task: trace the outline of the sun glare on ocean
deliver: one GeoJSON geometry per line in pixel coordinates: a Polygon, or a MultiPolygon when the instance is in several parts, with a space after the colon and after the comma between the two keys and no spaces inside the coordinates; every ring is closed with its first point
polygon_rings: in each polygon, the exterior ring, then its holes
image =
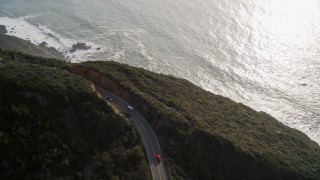
{"type": "Polygon", "coordinates": [[[296,53],[306,56],[306,52],[301,52],[302,48],[313,47],[317,47],[319,43],[317,35],[320,28],[319,26],[320,16],[320,12],[318,11],[320,2],[316,0],[269,0],[262,3],[259,1],[255,1],[254,4],[255,9],[252,13],[250,23],[252,39],[251,43],[255,44],[254,51],[258,54],[262,54],[266,58],[270,60],[277,60],[283,63],[290,63],[287,57],[291,54],[296,53]]]}
{"type": "Polygon", "coordinates": [[[271,0],[266,2],[262,5],[264,10],[260,11],[257,18],[259,18],[260,26],[264,32],[269,33],[276,39],[274,40],[285,41],[282,43],[307,43],[309,40],[309,34],[313,34],[311,32],[315,30],[313,24],[316,20],[313,18],[318,18],[320,12],[317,11],[319,4],[318,0],[271,0]]]}

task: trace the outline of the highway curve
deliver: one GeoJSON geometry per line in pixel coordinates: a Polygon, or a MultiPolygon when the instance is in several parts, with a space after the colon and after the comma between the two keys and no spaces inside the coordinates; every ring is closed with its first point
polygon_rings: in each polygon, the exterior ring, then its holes
{"type": "Polygon", "coordinates": [[[162,155],[159,143],[155,134],[153,130],[145,119],[136,111],[135,110],[131,111],[128,108],[129,104],[114,94],[101,88],[97,87],[96,86],[96,90],[104,97],[108,97],[112,98],[112,103],[113,103],[119,107],[119,109],[124,113],[122,114],[130,113],[130,116],[127,116],[133,123],[139,133],[142,140],[147,153],[148,158],[150,167],[151,168],[153,180],[168,180],[165,170],[163,162],[158,163],[155,157],[156,154],[161,154],[162,157],[162,155]]]}

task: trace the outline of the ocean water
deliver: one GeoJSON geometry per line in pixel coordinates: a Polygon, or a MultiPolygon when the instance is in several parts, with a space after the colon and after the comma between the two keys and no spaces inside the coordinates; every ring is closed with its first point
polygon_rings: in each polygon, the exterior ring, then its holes
{"type": "Polygon", "coordinates": [[[187,79],[199,86],[214,93],[222,95],[247,105],[258,111],[265,111],[285,124],[302,131],[320,145],[320,1],[316,0],[178,0],[82,0],[0,0],[0,24],[6,25],[9,31],[9,35],[17,36],[38,44],[45,41],[65,54],[69,61],[78,62],[93,60],[112,60],[143,68],[160,73],[168,74],[187,79]],[[91,50],[71,53],[67,50],[76,42],[84,42],[92,46],[91,50]]]}

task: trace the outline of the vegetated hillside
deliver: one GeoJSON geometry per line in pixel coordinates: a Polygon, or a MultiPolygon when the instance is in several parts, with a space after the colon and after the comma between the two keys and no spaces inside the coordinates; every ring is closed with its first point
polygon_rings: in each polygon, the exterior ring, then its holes
{"type": "Polygon", "coordinates": [[[150,179],[150,170],[137,133],[129,121],[115,112],[113,108],[102,98],[97,95],[91,83],[83,78],[69,73],[62,69],[69,66],[61,61],[34,57],[13,52],[0,51],[0,156],[1,160],[0,167],[0,179],[55,179],[59,178],[72,179],[150,179]]]}
{"type": "Polygon", "coordinates": [[[185,80],[166,75],[162,75],[126,65],[113,62],[87,62],[80,65],[74,65],[69,71],[82,75],[97,85],[114,92],[133,105],[136,110],[143,114],[153,127],[160,138],[168,171],[171,179],[320,179],[320,147],[300,131],[287,127],[269,115],[263,112],[258,112],[242,104],[221,96],[215,95],[200,88],[185,80]]]}

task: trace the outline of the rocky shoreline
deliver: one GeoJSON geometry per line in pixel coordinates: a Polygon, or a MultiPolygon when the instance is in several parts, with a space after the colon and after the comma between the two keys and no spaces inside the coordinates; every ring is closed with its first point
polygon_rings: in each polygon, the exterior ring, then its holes
{"type": "Polygon", "coordinates": [[[25,19],[17,18],[18,19],[3,18],[0,23],[0,35],[12,36],[9,41],[14,40],[11,42],[6,42],[10,37],[1,36],[1,44],[0,48],[10,50],[14,50],[21,51],[25,53],[37,56],[52,58],[62,59],[69,62],[80,62],[84,61],[87,55],[91,53],[101,52],[103,50],[99,45],[92,43],[80,41],[76,42],[70,42],[70,40],[60,37],[50,30],[45,27],[25,19]],[[27,47],[25,42],[22,42],[23,40],[31,43],[36,46],[38,46],[36,52],[27,47]],[[18,42],[18,48],[13,44],[18,42]]]}
{"type": "MultiPolygon", "coordinates": [[[[9,32],[8,31],[5,25],[0,25],[0,48],[2,49],[20,51],[31,55],[49,58],[54,58],[64,60],[66,60],[63,53],[59,52],[58,50],[53,47],[49,47],[47,43],[43,42],[38,45],[33,44],[30,39],[25,40],[14,36],[5,35],[9,32]]],[[[14,27],[10,29],[14,30],[14,27]]]]}
{"type": "Polygon", "coordinates": [[[8,32],[6,28],[6,26],[2,25],[0,25],[0,34],[6,34],[8,32]]]}
{"type": "Polygon", "coordinates": [[[41,43],[41,45],[36,45],[32,43],[29,41],[13,36],[5,35],[4,33],[0,33],[0,48],[3,49],[9,50],[20,51],[31,55],[49,58],[53,58],[62,60],[66,61],[66,60],[65,56],[54,48],[52,47],[48,47],[45,42],[41,43]]]}

